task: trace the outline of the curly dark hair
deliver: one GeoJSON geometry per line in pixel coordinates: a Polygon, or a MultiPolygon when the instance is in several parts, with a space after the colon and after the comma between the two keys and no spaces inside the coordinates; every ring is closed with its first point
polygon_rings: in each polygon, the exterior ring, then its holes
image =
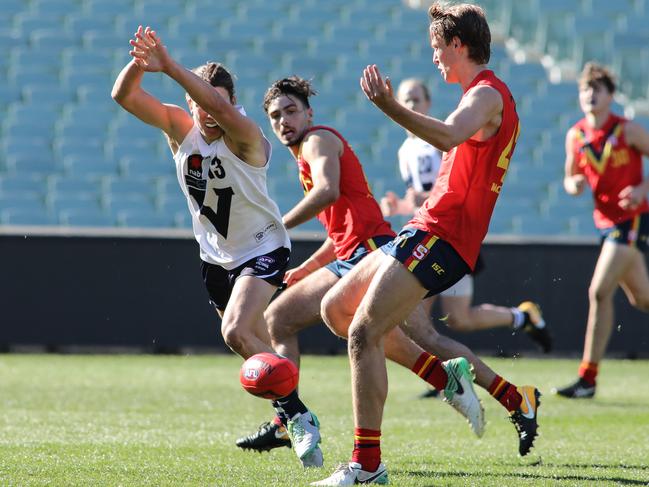
{"type": "Polygon", "coordinates": [[[469,48],[469,58],[478,64],[488,64],[490,57],[491,34],[483,9],[477,5],[465,4],[450,5],[442,3],[435,3],[429,8],[428,13],[430,21],[430,27],[432,34],[443,39],[447,45],[456,37],[469,48]]]}
{"type": "Polygon", "coordinates": [[[263,104],[264,110],[267,114],[270,103],[276,98],[283,95],[292,95],[300,99],[307,108],[310,108],[309,97],[317,95],[317,94],[310,81],[294,75],[292,76],[275,81],[267,90],[264,97],[263,104]]]}
{"type": "Polygon", "coordinates": [[[193,69],[192,72],[208,83],[215,87],[221,87],[226,89],[230,97],[230,101],[233,102],[235,96],[234,77],[222,63],[212,61],[208,61],[207,63],[193,69]]]}
{"type": "Polygon", "coordinates": [[[596,83],[600,83],[605,86],[609,93],[612,94],[616,92],[616,81],[614,76],[611,71],[604,66],[592,61],[586,63],[581,73],[578,83],[580,89],[593,85],[596,83]]]}

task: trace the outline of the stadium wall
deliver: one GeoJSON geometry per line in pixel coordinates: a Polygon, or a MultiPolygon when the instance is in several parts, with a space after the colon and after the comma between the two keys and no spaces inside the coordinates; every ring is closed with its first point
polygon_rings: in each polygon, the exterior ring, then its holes
{"type": "MultiPolygon", "coordinates": [[[[0,229],[0,255],[2,310],[0,332],[0,350],[12,351],[44,347],[50,351],[130,349],[156,353],[226,349],[218,331],[219,321],[210,305],[202,283],[196,242],[183,230],[176,232],[148,232],[146,237],[137,229],[74,232],[64,229],[42,231],[29,229],[0,229]]],[[[529,298],[540,303],[554,335],[557,353],[563,355],[581,354],[587,311],[587,289],[598,251],[596,241],[514,239],[500,238],[488,240],[482,249],[487,267],[476,277],[474,302],[513,306],[529,298]]],[[[609,349],[609,355],[631,357],[649,356],[649,318],[631,307],[620,291],[616,298],[615,330],[609,349]]],[[[512,336],[508,328],[465,334],[451,333],[440,320],[436,322],[440,331],[459,338],[470,347],[487,354],[510,355],[535,353],[534,345],[524,336],[512,336]]],[[[323,325],[304,331],[300,338],[303,351],[311,353],[345,353],[345,342],[332,336],[323,325]]],[[[295,234],[292,266],[303,261],[321,242],[311,236],[295,234]]]]}

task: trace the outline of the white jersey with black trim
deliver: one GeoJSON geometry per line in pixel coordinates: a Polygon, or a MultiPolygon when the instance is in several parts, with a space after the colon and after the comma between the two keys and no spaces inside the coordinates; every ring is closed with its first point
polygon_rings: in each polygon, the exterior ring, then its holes
{"type": "Polygon", "coordinates": [[[407,137],[398,150],[399,167],[402,178],[406,185],[419,192],[430,191],[435,182],[441,165],[442,155],[439,150],[427,142],[417,137],[407,137]]]}
{"type": "MultiPolygon", "coordinates": [[[[200,256],[202,260],[230,270],[257,256],[262,255],[280,247],[290,248],[290,241],[277,204],[268,196],[266,180],[269,162],[264,167],[255,167],[246,163],[233,154],[222,137],[209,145],[203,138],[197,125],[194,125],[181,144],[174,157],[178,180],[188,202],[195,237],[200,247],[200,256]]],[[[271,154],[271,144],[264,138],[269,161],[271,154]]]]}

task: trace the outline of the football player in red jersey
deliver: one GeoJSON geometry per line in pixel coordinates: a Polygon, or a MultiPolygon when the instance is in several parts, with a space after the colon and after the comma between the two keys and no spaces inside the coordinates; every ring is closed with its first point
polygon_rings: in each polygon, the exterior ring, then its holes
{"type": "MultiPolygon", "coordinates": [[[[463,332],[469,332],[506,326],[515,332],[523,331],[540,346],[544,353],[548,353],[552,346],[552,340],[539,306],[534,302],[526,301],[515,307],[507,307],[484,303],[472,306],[474,282],[473,275],[480,272],[482,259],[479,257],[473,273],[467,274],[457,283],[440,294],[442,314],[446,316],[445,323],[451,329],[463,332]]],[[[442,156],[439,150],[406,130],[407,136],[398,151],[399,168],[402,178],[408,187],[405,197],[401,200],[393,192],[388,192],[380,201],[383,214],[387,216],[398,214],[411,216],[427,199],[438,174],[442,156]]],[[[409,77],[400,83],[396,96],[399,102],[413,111],[427,115],[431,107],[431,99],[429,91],[423,80],[409,77]]],[[[437,296],[432,296],[426,300],[428,306],[431,310],[437,296]]]]}
{"type": "Polygon", "coordinates": [[[641,311],[649,312],[649,278],[644,256],[649,244],[649,205],[647,199],[649,188],[649,178],[643,177],[642,156],[649,155],[649,133],[641,126],[611,112],[611,105],[616,87],[612,74],[604,67],[594,63],[586,63],[579,80],[579,102],[585,116],[567,131],[564,187],[567,193],[573,195],[581,194],[586,184],[592,189],[594,201],[594,222],[602,236],[600,253],[589,288],[589,310],[584,349],[577,381],[567,386],[553,391],[561,396],[571,398],[589,398],[594,396],[599,363],[603,358],[613,327],[614,306],[613,298],[618,286],[622,287],[630,303],[641,311]]]}
{"type": "MultiPolygon", "coordinates": [[[[306,196],[282,217],[286,228],[292,228],[317,216],[326,229],[328,237],[321,247],[301,265],[288,271],[285,278],[287,289],[271,303],[264,314],[275,351],[299,364],[298,332],[320,322],[320,304],[325,294],[355,266],[370,253],[393,239],[395,234],[383,217],[378,204],[372,194],[358,158],[343,136],[331,127],[313,124],[313,112],[308,99],[315,93],[309,81],[293,76],[276,81],[266,93],[264,103],[273,131],[280,141],[288,148],[298,164],[300,181],[306,196]]],[[[386,342],[386,356],[411,370],[437,389],[444,389],[450,404],[455,405],[449,396],[452,389],[447,383],[447,364],[421,349],[398,328],[391,332],[386,342]]],[[[260,451],[289,445],[290,441],[282,425],[288,419],[276,417],[271,423],[263,423],[255,433],[237,440],[238,447],[260,451]]],[[[484,427],[482,407],[470,383],[457,396],[462,395],[474,406],[474,417],[470,418],[474,431],[480,436],[484,427]]],[[[429,348],[443,353],[454,363],[462,359],[454,358],[471,353],[462,345],[445,337],[440,339],[445,348],[435,342],[429,348]]],[[[316,417],[313,425],[305,427],[304,435],[311,435],[315,446],[320,439],[316,417]]],[[[331,329],[339,336],[346,337],[348,322],[341,327],[331,329]]]]}
{"type": "MultiPolygon", "coordinates": [[[[368,275],[364,285],[346,286],[350,279],[341,281],[325,295],[322,305],[323,316],[330,326],[351,314],[348,347],[352,373],[352,391],[355,427],[352,460],[338,468],[331,476],[312,485],[351,485],[355,483],[387,483],[387,470],[381,462],[380,441],[383,410],[387,394],[387,377],[384,348],[385,334],[408,319],[424,297],[440,293],[457,282],[474,267],[484,237],[520,130],[515,103],[507,86],[486,66],[489,60],[491,35],[483,10],[478,6],[467,4],[450,5],[435,3],[429,8],[430,26],[429,31],[434,63],[447,83],[460,83],[464,93],[457,107],[445,120],[435,119],[403,107],[394,97],[390,80],[384,80],[375,64],[366,68],[361,79],[361,88],[369,100],[401,126],[445,153],[438,178],[429,197],[415,216],[391,243],[364,259],[352,272],[368,275]]],[[[519,453],[527,454],[536,437],[539,390],[531,386],[506,389],[510,399],[511,418],[519,431],[519,453]]],[[[461,368],[456,372],[463,378],[462,385],[471,380],[470,372],[461,368]]],[[[497,377],[493,385],[495,389],[503,388],[502,379],[497,377]]]]}

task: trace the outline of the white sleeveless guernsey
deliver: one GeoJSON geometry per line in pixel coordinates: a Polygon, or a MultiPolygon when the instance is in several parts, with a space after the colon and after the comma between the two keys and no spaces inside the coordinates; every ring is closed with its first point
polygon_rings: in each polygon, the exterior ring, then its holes
{"type": "Polygon", "coordinates": [[[414,137],[407,137],[401,146],[398,152],[399,165],[402,178],[406,185],[419,192],[430,191],[436,180],[441,164],[441,152],[436,148],[424,140],[414,137]]]}
{"type": "MultiPolygon", "coordinates": [[[[290,240],[276,203],[268,196],[266,182],[268,163],[263,167],[254,167],[246,163],[233,154],[225,143],[223,137],[208,145],[203,138],[198,127],[194,125],[185,138],[174,156],[178,180],[188,202],[195,237],[200,247],[200,257],[204,261],[230,270],[257,256],[262,255],[280,247],[290,248],[290,240]]],[[[266,151],[270,162],[271,146],[264,136],[266,151]]]]}

